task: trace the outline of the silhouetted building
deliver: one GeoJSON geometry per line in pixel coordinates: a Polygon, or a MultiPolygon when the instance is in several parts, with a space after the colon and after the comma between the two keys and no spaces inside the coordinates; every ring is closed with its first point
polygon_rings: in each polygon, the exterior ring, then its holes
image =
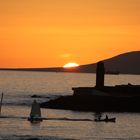
{"type": "Polygon", "coordinates": [[[104,63],[101,61],[97,63],[96,74],[96,88],[98,88],[99,89],[104,87],[104,76],[105,72],[104,63]]]}

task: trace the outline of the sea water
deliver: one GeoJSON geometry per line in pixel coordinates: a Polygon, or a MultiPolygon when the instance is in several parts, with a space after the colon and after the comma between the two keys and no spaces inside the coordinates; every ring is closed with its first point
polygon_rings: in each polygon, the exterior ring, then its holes
{"type": "MultiPolygon", "coordinates": [[[[90,87],[95,85],[95,74],[71,73],[59,73],[37,72],[29,72],[7,71],[0,71],[0,92],[4,94],[3,103],[0,121],[0,140],[29,140],[27,139],[54,140],[72,139],[79,140],[107,140],[118,139],[122,140],[140,139],[140,113],[104,113],[104,115],[107,114],[112,117],[116,117],[116,123],[108,123],[102,122],[98,123],[93,121],[95,113],[93,112],[82,112],[66,110],[45,109],[41,109],[43,118],[51,118],[40,123],[33,124],[27,121],[27,117],[29,116],[31,105],[34,99],[30,97],[33,95],[38,95],[41,97],[36,100],[41,103],[42,102],[57,98],[58,97],[64,95],[73,95],[72,87],[79,87],[83,86],[90,87]],[[80,121],[80,119],[88,119],[92,121],[80,121]]],[[[113,85],[126,84],[130,83],[136,85],[140,84],[140,75],[105,75],[105,85],[113,85]]]]}

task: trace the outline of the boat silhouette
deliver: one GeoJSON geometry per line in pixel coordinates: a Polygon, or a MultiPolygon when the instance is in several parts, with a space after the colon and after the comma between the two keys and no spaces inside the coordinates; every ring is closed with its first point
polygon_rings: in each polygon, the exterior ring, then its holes
{"type": "Polygon", "coordinates": [[[116,120],[116,118],[115,117],[111,118],[106,117],[106,118],[101,119],[99,118],[93,120],[96,122],[115,122],[116,120]]]}
{"type": "Polygon", "coordinates": [[[42,116],[41,118],[41,113],[40,104],[36,102],[38,101],[34,100],[32,106],[31,110],[30,115],[28,118],[28,121],[33,122],[31,123],[35,122],[39,122],[43,121],[42,116]]]}

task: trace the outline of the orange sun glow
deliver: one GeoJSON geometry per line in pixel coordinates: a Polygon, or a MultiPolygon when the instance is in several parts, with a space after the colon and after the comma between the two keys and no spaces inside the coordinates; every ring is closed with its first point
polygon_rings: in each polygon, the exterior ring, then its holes
{"type": "Polygon", "coordinates": [[[62,67],[67,68],[78,67],[80,65],[76,63],[68,63],[66,64],[62,67]]]}

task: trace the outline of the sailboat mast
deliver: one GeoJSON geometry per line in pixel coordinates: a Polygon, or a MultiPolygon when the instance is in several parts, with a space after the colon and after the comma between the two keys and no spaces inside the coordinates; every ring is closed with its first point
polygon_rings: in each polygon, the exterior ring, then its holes
{"type": "Polygon", "coordinates": [[[3,93],[2,93],[0,105],[0,114],[1,116],[1,111],[3,98],[3,93]]]}

